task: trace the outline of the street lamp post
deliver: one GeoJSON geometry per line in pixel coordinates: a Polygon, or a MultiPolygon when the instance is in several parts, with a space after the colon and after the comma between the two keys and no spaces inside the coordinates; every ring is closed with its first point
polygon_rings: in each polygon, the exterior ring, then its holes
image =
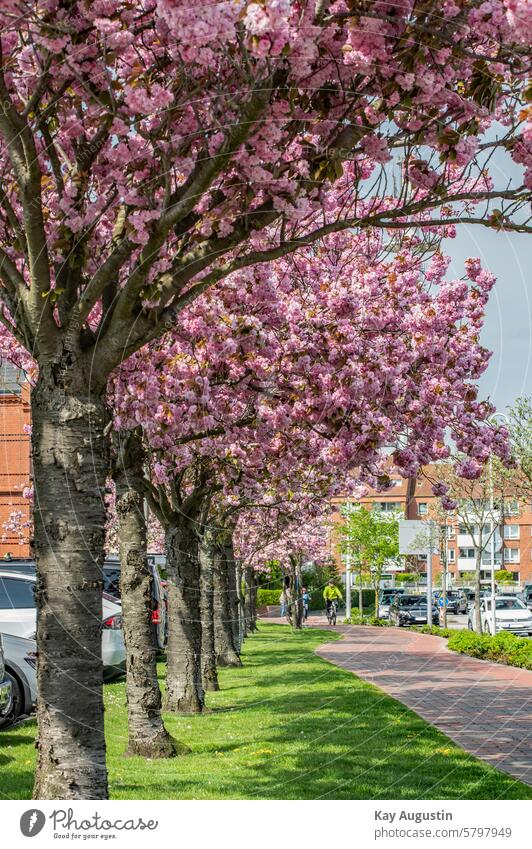
{"type": "MultiPolygon", "coordinates": [[[[346,617],[348,620],[351,616],[351,607],[352,609],[351,600],[351,540],[348,532],[348,540],[345,564],[346,562],[346,617]]],[[[347,502],[346,509],[346,513],[348,524],[348,531],[349,529],[349,521],[352,510],[352,506],[350,502],[347,502]]]]}
{"type": "Polygon", "coordinates": [[[433,624],[432,615],[432,561],[434,549],[433,532],[433,522],[429,520],[429,542],[427,562],[427,623],[430,628],[433,624]]]}
{"type": "MultiPolygon", "coordinates": [[[[495,562],[495,531],[494,508],[494,495],[492,455],[490,453],[489,462],[489,481],[490,503],[490,549],[491,571],[491,630],[494,637],[496,633],[496,609],[495,562]]],[[[495,423],[498,418],[503,420],[508,425],[508,419],[506,415],[502,413],[495,413],[487,420],[491,423],[495,423]]],[[[500,516],[501,522],[504,517],[500,516]]]]}

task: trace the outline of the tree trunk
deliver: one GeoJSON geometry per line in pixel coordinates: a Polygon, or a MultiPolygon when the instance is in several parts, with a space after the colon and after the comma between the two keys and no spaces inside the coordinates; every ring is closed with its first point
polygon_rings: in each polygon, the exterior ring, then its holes
{"type": "Polygon", "coordinates": [[[235,643],[233,626],[234,610],[230,592],[231,583],[230,572],[235,562],[230,557],[230,564],[227,555],[230,550],[226,540],[220,540],[216,547],[214,559],[214,619],[216,660],[218,666],[240,667],[241,665],[237,644],[235,643]]]}
{"type": "Polygon", "coordinates": [[[256,619],[256,593],[255,574],[252,567],[247,566],[244,571],[245,589],[245,607],[246,629],[249,633],[257,630],[256,619]]]}
{"type": "Polygon", "coordinates": [[[33,426],[32,455],[35,492],[35,552],[37,564],[38,724],[38,759],[35,777],[34,799],[106,799],[108,792],[104,728],[102,647],[102,574],[105,517],[104,492],[108,466],[107,442],[105,438],[106,411],[101,396],[91,395],[87,375],[56,365],[52,368],[43,367],[31,397],[33,426]]]}
{"type": "Polygon", "coordinates": [[[224,545],[227,574],[228,600],[233,644],[238,655],[240,655],[241,644],[240,623],[240,610],[237,571],[237,566],[234,554],[232,535],[228,532],[226,536],[224,545]]]}
{"type": "Polygon", "coordinates": [[[298,630],[302,628],[302,621],[303,615],[301,589],[301,569],[299,560],[294,557],[290,557],[290,584],[289,588],[290,600],[290,623],[292,627],[298,630]]]}
{"type": "Polygon", "coordinates": [[[239,653],[241,651],[244,639],[247,634],[245,614],[244,603],[244,598],[242,586],[243,580],[242,567],[241,562],[234,557],[235,571],[236,602],[237,618],[237,628],[238,640],[237,644],[239,653]]]}
{"type": "Polygon", "coordinates": [[[214,558],[215,544],[212,530],[206,527],[201,537],[199,550],[201,579],[201,666],[203,686],[206,691],[216,691],[220,689],[217,675],[214,626],[214,558]]]}
{"type": "Polygon", "coordinates": [[[165,709],[181,713],[200,713],[204,706],[204,693],[201,676],[201,632],[200,577],[198,550],[194,521],[186,516],[175,516],[174,522],[167,530],[166,545],[168,588],[168,633],[166,690],[164,702],[165,709]]]}
{"type": "Polygon", "coordinates": [[[121,572],[120,582],[127,672],[126,686],[129,736],[127,754],[153,758],[172,757],[176,752],[170,736],[165,728],[161,715],[161,694],[158,681],[156,660],[157,650],[154,642],[151,622],[152,604],[152,577],[147,558],[147,532],[144,511],[144,500],[140,492],[143,456],[141,447],[133,438],[130,442],[127,458],[127,469],[120,462],[115,472],[116,496],[121,572]]]}

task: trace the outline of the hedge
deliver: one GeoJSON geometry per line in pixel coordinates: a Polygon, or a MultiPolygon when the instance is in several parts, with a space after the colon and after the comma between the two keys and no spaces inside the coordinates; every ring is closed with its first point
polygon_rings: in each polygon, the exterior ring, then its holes
{"type": "Polygon", "coordinates": [[[259,588],[257,591],[257,607],[273,605],[278,605],[280,601],[281,589],[263,589],[259,588]]]}
{"type": "Polygon", "coordinates": [[[532,639],[524,637],[518,637],[509,633],[500,633],[494,636],[484,634],[480,635],[469,631],[453,632],[449,640],[448,645],[451,650],[479,658],[503,663],[514,666],[532,670],[532,639]]]}
{"type": "Polygon", "coordinates": [[[424,633],[428,633],[448,639],[448,645],[449,649],[456,652],[483,659],[532,670],[532,639],[525,637],[518,637],[510,633],[501,632],[494,637],[488,634],[480,634],[467,630],[456,631],[435,626],[414,626],[408,629],[424,633]]]}

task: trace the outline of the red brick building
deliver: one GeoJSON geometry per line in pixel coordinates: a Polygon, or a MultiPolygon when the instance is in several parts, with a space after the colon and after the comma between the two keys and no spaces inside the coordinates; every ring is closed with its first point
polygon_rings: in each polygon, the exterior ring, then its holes
{"type": "MultiPolygon", "coordinates": [[[[511,572],[515,581],[532,583],[532,504],[516,500],[507,507],[507,515],[502,519],[500,535],[497,539],[495,559],[497,569],[505,569],[511,572]]],[[[432,493],[430,481],[423,477],[418,480],[404,480],[398,476],[394,479],[394,486],[385,492],[369,491],[358,503],[370,508],[386,511],[399,511],[406,519],[422,519],[431,515],[431,506],[436,500],[432,493]]],[[[458,518],[449,514],[446,545],[448,570],[454,580],[460,580],[475,570],[475,561],[472,541],[466,529],[460,526],[458,518]]],[[[342,570],[346,571],[333,532],[331,536],[333,553],[342,570]]],[[[442,568],[440,557],[435,555],[433,559],[433,572],[438,575],[442,568]]],[[[333,517],[333,523],[341,523],[340,505],[346,502],[337,498],[338,510],[333,517]]],[[[481,577],[487,581],[491,575],[491,567],[481,571],[481,577]]],[[[421,557],[416,565],[422,572],[426,568],[421,557]]],[[[487,567],[491,562],[491,555],[486,551],[485,556],[487,567]]],[[[408,566],[404,571],[411,571],[408,566]]]]}
{"type": "Polygon", "coordinates": [[[29,520],[30,502],[23,497],[23,488],[28,484],[30,476],[30,435],[24,432],[24,425],[30,424],[29,385],[24,378],[24,374],[6,362],[1,362],[0,367],[0,558],[9,553],[17,557],[29,556],[29,530],[22,525],[29,520]],[[17,520],[18,530],[6,529],[5,525],[13,513],[20,513],[21,517],[17,520]]]}

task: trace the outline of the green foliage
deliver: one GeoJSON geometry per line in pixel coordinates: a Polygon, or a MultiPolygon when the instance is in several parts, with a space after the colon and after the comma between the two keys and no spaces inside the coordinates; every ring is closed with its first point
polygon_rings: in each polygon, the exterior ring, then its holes
{"type": "Polygon", "coordinates": [[[447,639],[456,634],[457,632],[453,630],[434,625],[431,626],[427,625],[421,626],[413,626],[409,627],[409,630],[413,630],[420,633],[429,634],[447,639]]]}
{"type": "Polygon", "coordinates": [[[469,572],[466,572],[462,573],[462,580],[466,582],[474,582],[476,577],[476,573],[473,571],[469,572]]]}
{"type": "Polygon", "coordinates": [[[343,620],[344,624],[367,625],[371,625],[379,627],[389,627],[389,623],[388,620],[382,619],[375,615],[374,609],[371,609],[369,613],[363,614],[361,615],[358,609],[353,608],[350,617],[343,620]]]}
{"type": "Polygon", "coordinates": [[[525,490],[529,496],[532,490],[532,397],[522,397],[517,399],[513,407],[509,409],[510,431],[510,440],[513,454],[523,478],[522,483],[525,490]]]}
{"type": "Polygon", "coordinates": [[[498,582],[507,583],[513,581],[513,576],[511,572],[505,569],[501,569],[495,572],[495,578],[498,582]]]}
{"type": "Polygon", "coordinates": [[[271,560],[266,564],[267,570],[264,572],[258,572],[258,580],[259,586],[265,589],[281,589],[283,582],[283,573],[279,561],[275,560],[271,560]]]}
{"type": "Polygon", "coordinates": [[[532,670],[532,640],[525,637],[518,637],[509,633],[500,633],[494,636],[484,634],[480,635],[470,631],[453,632],[448,644],[451,650],[483,659],[490,660],[532,670]]]}
{"type": "Polygon", "coordinates": [[[366,576],[370,579],[375,588],[378,588],[386,563],[399,557],[399,531],[398,516],[393,513],[385,513],[374,510],[368,510],[363,507],[358,507],[344,515],[344,520],[340,528],[341,550],[352,557],[352,569],[359,577],[366,576]]]}
{"type": "Polygon", "coordinates": [[[403,572],[405,573],[396,573],[395,579],[397,584],[408,583],[415,583],[417,577],[415,573],[403,572]]]}
{"type": "Polygon", "coordinates": [[[280,599],[281,589],[265,589],[259,588],[257,591],[257,607],[265,606],[270,605],[278,605],[280,599]]]}

